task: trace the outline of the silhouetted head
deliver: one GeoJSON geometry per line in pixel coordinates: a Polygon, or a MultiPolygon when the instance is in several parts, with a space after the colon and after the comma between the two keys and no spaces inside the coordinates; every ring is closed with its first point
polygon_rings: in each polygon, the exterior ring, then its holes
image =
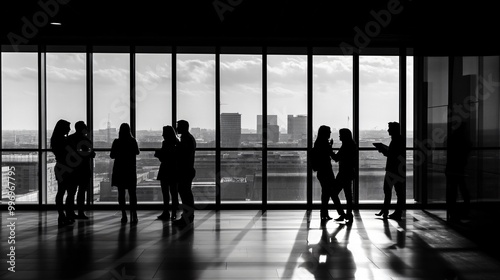
{"type": "Polygon", "coordinates": [[[133,138],[132,134],[131,133],[131,129],[128,123],[123,123],[120,125],[118,138],[120,139],[124,139],[133,138]]]}
{"type": "Polygon", "coordinates": [[[188,121],[184,120],[181,120],[177,121],[177,131],[179,134],[183,134],[187,132],[189,132],[189,125],[188,121]]]}
{"type": "Polygon", "coordinates": [[[354,142],[353,138],[352,133],[349,129],[345,128],[343,128],[339,130],[339,140],[343,142],[354,142]]]}
{"type": "Polygon", "coordinates": [[[318,132],[317,139],[329,139],[331,135],[331,130],[329,126],[323,125],[319,127],[318,132]]]}
{"type": "Polygon", "coordinates": [[[51,138],[55,137],[59,137],[67,135],[70,131],[71,130],[70,126],[70,122],[67,121],[63,119],[59,119],[61,120],[58,120],[54,128],[51,138]]]}
{"type": "Polygon", "coordinates": [[[400,124],[397,122],[389,122],[388,125],[388,131],[389,135],[393,136],[400,135],[400,124]]]}
{"type": "Polygon", "coordinates": [[[168,125],[167,126],[163,126],[163,131],[162,135],[165,141],[172,143],[176,142],[177,140],[177,135],[174,128],[172,126],[168,125]]]}
{"type": "Polygon", "coordinates": [[[88,129],[86,125],[83,121],[79,121],[75,123],[75,130],[77,133],[86,134],[88,133],[88,129]]]}

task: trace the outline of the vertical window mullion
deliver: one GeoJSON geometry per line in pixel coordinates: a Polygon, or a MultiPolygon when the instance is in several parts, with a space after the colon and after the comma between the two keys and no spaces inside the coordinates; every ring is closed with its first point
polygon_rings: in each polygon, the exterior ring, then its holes
{"type": "Polygon", "coordinates": [[[130,50],[130,64],[129,68],[130,74],[130,125],[131,131],[135,138],[136,136],[137,138],[136,131],[136,78],[136,72],[135,74],[136,68],[136,62],[135,47],[131,45],[130,50]]]}
{"type": "MultiPolygon", "coordinates": [[[[406,108],[407,104],[407,88],[406,81],[407,81],[406,77],[407,73],[406,69],[407,59],[406,52],[406,48],[402,47],[404,48],[400,48],[399,59],[399,89],[400,101],[399,106],[400,118],[399,116],[400,122],[400,127],[401,131],[400,132],[404,140],[405,146],[405,163],[406,161],[406,142],[407,132],[406,134],[407,126],[406,124],[407,120],[407,115],[406,117],[407,112],[406,108]]],[[[403,186],[403,196],[406,200],[406,167],[403,172],[405,172],[403,179],[404,179],[403,186]]]]}
{"type": "MultiPolygon", "coordinates": [[[[353,138],[355,142],[359,144],[359,98],[360,90],[359,83],[359,54],[355,53],[353,56],[353,138]]],[[[359,205],[359,149],[357,152],[355,159],[356,161],[355,166],[357,166],[355,173],[355,178],[353,181],[353,201],[354,205],[359,205]]]]}
{"type": "Polygon", "coordinates": [[[268,154],[267,145],[267,47],[263,47],[262,56],[262,209],[263,211],[267,210],[267,175],[267,158],[268,154]]]}
{"type": "Polygon", "coordinates": [[[46,59],[45,46],[39,46],[38,51],[38,125],[38,137],[39,135],[38,154],[38,170],[40,175],[38,176],[39,190],[39,195],[38,197],[39,205],[48,203],[47,202],[47,142],[46,131],[47,125],[46,111],[47,105],[46,82],[46,59]]]}
{"type": "Polygon", "coordinates": [[[221,145],[221,139],[220,104],[220,46],[216,47],[215,62],[215,113],[216,117],[215,122],[215,142],[216,148],[215,157],[216,179],[215,177],[216,199],[216,210],[220,210],[221,200],[221,149],[220,151],[221,145]]]}
{"type": "Polygon", "coordinates": [[[307,159],[306,195],[306,206],[307,210],[312,210],[313,192],[313,175],[311,163],[311,154],[313,143],[313,79],[313,62],[312,47],[308,47],[307,52],[307,117],[307,159]]]}
{"type": "MultiPolygon", "coordinates": [[[[93,122],[93,61],[92,46],[87,46],[86,53],[86,119],[88,130],[88,135],[89,139],[93,139],[93,129],[94,131],[93,122]]],[[[93,204],[94,198],[94,182],[93,175],[90,179],[90,185],[89,183],[90,189],[87,193],[87,205],[93,204]]],[[[91,167],[91,174],[94,174],[94,164],[91,164],[90,169],[91,167]]]]}

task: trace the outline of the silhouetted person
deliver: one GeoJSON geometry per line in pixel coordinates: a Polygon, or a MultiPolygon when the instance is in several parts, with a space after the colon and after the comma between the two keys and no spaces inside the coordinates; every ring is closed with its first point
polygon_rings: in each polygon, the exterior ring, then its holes
{"type": "Polygon", "coordinates": [[[331,133],[330,127],[323,125],[318,128],[318,134],[313,147],[313,161],[316,161],[317,179],[319,180],[321,187],[321,202],[320,217],[322,221],[331,220],[331,218],[328,213],[328,203],[331,198],[340,217],[335,220],[339,221],[343,221],[346,217],[341,205],[337,190],[335,177],[332,168],[331,160],[334,155],[332,148],[333,141],[329,140],[331,133]]]}
{"type": "Polygon", "coordinates": [[[91,164],[92,166],[92,160],[96,155],[91,142],[88,136],[88,129],[86,125],[82,120],[75,123],[75,133],[68,136],[68,140],[73,151],[78,160],[74,172],[75,183],[78,187],[77,200],[78,216],[73,211],[74,218],[77,219],[89,219],[85,214],[85,194],[90,191],[90,184],[92,177],[91,164]]]}
{"type": "Polygon", "coordinates": [[[186,225],[192,223],[194,219],[194,197],[191,189],[192,183],[196,173],[194,166],[195,156],[196,142],[193,136],[189,132],[189,123],[185,120],[179,120],[177,123],[177,132],[181,135],[177,150],[178,182],[178,191],[181,197],[183,210],[181,218],[172,222],[176,225],[186,225]]]}
{"type": "Polygon", "coordinates": [[[348,222],[353,222],[353,217],[352,210],[353,206],[352,181],[354,180],[355,174],[357,151],[357,146],[353,138],[352,133],[348,128],[344,128],[339,130],[339,139],[342,143],[342,144],[338,152],[332,156],[335,161],[339,163],[339,171],[336,179],[338,191],[344,190],[346,201],[346,215],[345,217],[348,222]]]}
{"type": "Polygon", "coordinates": [[[462,214],[467,214],[470,204],[470,195],[466,185],[465,177],[466,167],[472,146],[468,135],[466,126],[464,122],[461,122],[455,125],[458,127],[452,127],[452,131],[450,135],[446,140],[447,148],[447,162],[445,172],[447,183],[447,190],[448,218],[452,221],[459,221],[461,214],[457,205],[457,195],[459,190],[464,202],[464,205],[462,214]]]}
{"type": "Polygon", "coordinates": [[[179,141],[176,132],[172,126],[164,126],[163,129],[162,135],[164,139],[161,149],[155,152],[155,156],[161,161],[157,178],[160,182],[163,196],[163,212],[157,219],[165,220],[169,219],[174,220],[176,219],[176,214],[179,207],[177,184],[177,166],[176,151],[179,141]],[[170,197],[172,198],[171,217],[169,214],[169,208],[170,197]]]}
{"type": "Polygon", "coordinates": [[[389,146],[381,144],[376,146],[379,152],[380,152],[387,157],[385,170],[386,170],[383,187],[384,195],[384,203],[381,211],[375,215],[398,220],[402,219],[402,215],[405,208],[405,166],[406,162],[405,153],[405,141],[400,132],[400,125],[396,122],[388,122],[388,132],[391,137],[391,141],[389,146]],[[394,186],[397,197],[397,202],[395,211],[388,216],[388,212],[390,207],[392,195],[392,187],[394,186]]]}
{"type": "Polygon", "coordinates": [[[122,217],[121,222],[126,223],[127,221],[125,195],[127,189],[130,201],[130,215],[131,223],[138,223],[137,212],[137,197],[136,193],[137,185],[136,156],[140,153],[136,139],[132,136],[130,126],[126,123],[122,123],[119,130],[119,134],[118,139],[113,140],[110,156],[114,160],[113,171],[111,182],[111,186],[116,186],[118,190],[118,200],[120,208],[122,212],[122,217]]]}
{"type": "Polygon", "coordinates": [[[51,149],[55,156],[56,162],[54,169],[55,176],[58,184],[58,188],[55,199],[55,202],[58,213],[58,225],[62,226],[71,224],[75,221],[70,217],[68,217],[73,210],[71,206],[74,202],[74,191],[76,191],[75,185],[72,174],[74,170],[72,166],[73,165],[69,154],[71,149],[67,138],[67,136],[70,130],[70,122],[60,119],[56,124],[50,140],[51,145],[51,149]],[[63,201],[65,193],[67,193],[66,205],[64,205],[63,201]],[[73,201],[69,201],[68,197],[73,199],[73,201]]]}

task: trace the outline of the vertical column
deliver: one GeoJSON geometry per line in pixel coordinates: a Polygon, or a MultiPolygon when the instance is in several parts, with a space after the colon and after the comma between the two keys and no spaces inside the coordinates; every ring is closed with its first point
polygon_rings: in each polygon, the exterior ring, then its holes
{"type": "Polygon", "coordinates": [[[311,163],[312,161],[313,134],[313,70],[313,56],[312,47],[308,47],[307,52],[307,117],[307,176],[306,180],[307,184],[307,210],[311,210],[313,201],[313,175],[311,163]]]}
{"type": "MultiPolygon", "coordinates": [[[[353,138],[355,142],[359,144],[359,93],[360,95],[359,88],[359,55],[357,52],[353,54],[353,138]]],[[[353,205],[359,205],[359,152],[358,150],[356,157],[355,156],[356,161],[355,166],[358,166],[355,171],[355,177],[353,181],[353,205]]]]}
{"type": "Polygon", "coordinates": [[[267,48],[265,45],[262,52],[262,211],[267,211],[267,158],[268,154],[267,147],[267,134],[268,130],[267,123],[267,48]]]}
{"type": "MultiPolygon", "coordinates": [[[[93,124],[93,53],[92,46],[88,45],[86,49],[86,121],[88,129],[88,136],[93,142],[93,133],[94,129],[93,124]]],[[[94,168],[93,170],[94,165],[92,164],[90,167],[92,176],[89,183],[90,189],[87,194],[87,205],[91,205],[94,200],[94,185],[93,174],[94,168]]]]}
{"type": "Polygon", "coordinates": [[[177,64],[177,48],[176,46],[172,46],[171,69],[171,85],[172,109],[172,125],[175,129],[176,126],[177,118],[177,64]]]}
{"type": "Polygon", "coordinates": [[[39,182],[39,198],[38,196],[39,205],[47,203],[47,141],[46,127],[47,125],[46,100],[46,57],[45,46],[40,45],[38,48],[38,109],[39,117],[38,121],[39,151],[38,167],[40,176],[38,176],[39,182]]]}
{"type": "MultiPolygon", "coordinates": [[[[407,127],[406,123],[407,119],[407,76],[406,65],[407,60],[406,53],[406,48],[402,47],[399,51],[399,88],[400,102],[399,106],[400,108],[399,113],[400,111],[399,119],[401,132],[400,132],[405,142],[405,165],[406,163],[406,147],[407,127]]],[[[404,178],[403,187],[403,196],[406,201],[406,170],[407,166],[403,171],[404,172],[403,180],[404,178]]]]}
{"type": "Polygon", "coordinates": [[[130,68],[129,66],[130,72],[130,126],[132,134],[136,137],[136,75],[135,70],[136,68],[135,63],[136,65],[135,52],[135,46],[131,46],[130,49],[130,68]]]}
{"type": "Polygon", "coordinates": [[[215,102],[216,106],[215,111],[216,116],[215,123],[216,124],[215,131],[215,142],[216,146],[215,159],[216,176],[215,180],[216,196],[216,210],[220,210],[221,198],[221,162],[221,153],[220,149],[221,147],[220,143],[221,139],[220,114],[220,46],[216,46],[215,63],[215,102]]]}

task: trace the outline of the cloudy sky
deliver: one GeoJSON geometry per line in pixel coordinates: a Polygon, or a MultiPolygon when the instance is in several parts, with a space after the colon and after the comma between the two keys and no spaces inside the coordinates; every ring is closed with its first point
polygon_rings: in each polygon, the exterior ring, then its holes
{"type": "MultiPolygon", "coordinates": [[[[314,111],[313,120],[314,131],[320,125],[325,124],[337,129],[344,127],[352,128],[352,58],[347,56],[315,56],[313,60],[313,107],[314,111]]],[[[398,57],[360,56],[360,129],[386,129],[388,121],[398,121],[398,57]]],[[[2,128],[6,129],[37,129],[37,56],[31,53],[2,53],[2,128]]],[[[178,118],[190,121],[191,127],[215,128],[215,56],[210,54],[179,54],[177,62],[178,118]]],[[[50,130],[61,117],[73,123],[86,119],[85,98],[86,85],[85,74],[85,54],[75,54],[47,53],[47,125],[50,130]]],[[[262,58],[258,55],[221,55],[221,113],[242,113],[242,128],[255,129],[257,116],[262,113],[262,58]]],[[[167,54],[138,54],[136,59],[137,115],[137,129],[160,130],[163,125],[171,124],[171,56],[167,54]]],[[[112,127],[117,127],[123,122],[129,122],[129,95],[130,79],[128,54],[94,54],[93,72],[94,92],[94,128],[105,128],[109,119],[112,127]]],[[[307,57],[303,55],[269,55],[268,60],[268,115],[278,115],[278,124],[286,130],[287,115],[307,114],[307,57]]],[[[412,112],[409,113],[408,124],[413,122],[412,112]]],[[[413,68],[411,60],[407,69],[413,68]]],[[[410,86],[408,92],[413,94],[410,86]]]]}

